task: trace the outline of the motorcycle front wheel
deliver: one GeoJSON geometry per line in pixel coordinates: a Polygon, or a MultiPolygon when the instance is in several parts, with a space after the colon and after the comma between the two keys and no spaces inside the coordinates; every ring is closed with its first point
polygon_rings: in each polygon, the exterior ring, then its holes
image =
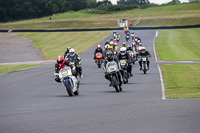
{"type": "Polygon", "coordinates": [[[116,76],[113,76],[112,79],[113,87],[115,88],[116,92],[119,92],[120,91],[117,80],[116,76]]]}
{"type": "Polygon", "coordinates": [[[143,70],[144,74],[146,74],[147,68],[146,69],[146,64],[143,64],[143,68],[144,66],[143,70]]]}
{"type": "Polygon", "coordinates": [[[69,82],[70,81],[65,81],[66,89],[69,95],[69,96],[73,96],[74,94],[72,88],[72,87],[69,82]]]}

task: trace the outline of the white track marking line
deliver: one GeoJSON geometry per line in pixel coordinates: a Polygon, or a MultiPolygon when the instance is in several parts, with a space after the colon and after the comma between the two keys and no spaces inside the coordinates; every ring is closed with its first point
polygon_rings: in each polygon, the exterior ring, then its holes
{"type": "Polygon", "coordinates": [[[163,79],[161,70],[159,65],[157,65],[158,67],[159,72],[160,76],[161,85],[162,91],[162,99],[165,100],[166,99],[165,94],[165,89],[163,79]]]}
{"type": "MultiPolygon", "coordinates": [[[[165,94],[165,89],[163,79],[162,72],[160,67],[159,64],[157,65],[159,72],[160,78],[162,93],[162,99],[165,100],[166,99],[165,94]]],[[[154,38],[153,45],[153,46],[155,58],[156,62],[158,62],[155,48],[155,41],[158,36],[158,32],[157,30],[154,38]]]]}
{"type": "Polygon", "coordinates": [[[156,31],[156,34],[154,38],[153,43],[154,55],[155,55],[156,63],[158,61],[157,58],[155,47],[155,41],[158,35],[158,31],[156,31]]]}

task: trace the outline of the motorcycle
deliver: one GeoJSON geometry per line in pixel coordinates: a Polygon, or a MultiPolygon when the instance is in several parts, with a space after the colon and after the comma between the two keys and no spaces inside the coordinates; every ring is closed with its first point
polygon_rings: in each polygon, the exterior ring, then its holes
{"type": "Polygon", "coordinates": [[[116,92],[122,91],[120,84],[120,80],[122,80],[120,78],[118,66],[116,62],[114,61],[110,62],[109,61],[106,65],[106,72],[108,76],[108,80],[111,82],[111,86],[113,86],[115,88],[116,92]]]}
{"type": "Polygon", "coordinates": [[[128,83],[129,75],[127,71],[128,64],[127,64],[126,60],[120,60],[120,64],[121,68],[120,72],[121,72],[124,83],[124,84],[128,83]]]}
{"type": "Polygon", "coordinates": [[[80,82],[80,80],[79,80],[81,77],[79,70],[81,70],[79,68],[81,64],[81,62],[75,62],[74,60],[70,60],[70,65],[72,65],[74,67],[75,71],[75,72],[77,76],[76,79],[77,77],[78,82],[80,82]]]}
{"type": "Polygon", "coordinates": [[[128,52],[131,58],[132,63],[135,64],[136,60],[136,54],[134,50],[134,52],[130,50],[126,51],[128,52]]]}
{"type": "Polygon", "coordinates": [[[117,36],[116,39],[119,43],[120,40],[120,37],[117,36]]]}
{"type": "Polygon", "coordinates": [[[132,40],[136,39],[135,38],[135,34],[131,34],[132,40]]]}
{"type": "Polygon", "coordinates": [[[142,69],[144,74],[146,74],[147,70],[148,70],[147,63],[147,56],[143,56],[141,57],[142,61],[142,69]]]}
{"type": "Polygon", "coordinates": [[[130,38],[130,35],[128,33],[125,38],[127,42],[130,38]]]}
{"type": "Polygon", "coordinates": [[[62,83],[66,89],[70,97],[71,96],[78,95],[79,93],[79,88],[78,90],[79,86],[79,83],[76,77],[72,75],[72,71],[70,67],[66,66],[66,67],[60,70],[59,73],[59,77],[62,83]]]}
{"type": "Polygon", "coordinates": [[[96,52],[96,60],[95,61],[99,69],[100,67],[101,69],[102,60],[103,56],[102,58],[102,53],[98,52],[97,54],[96,52]]]}
{"type": "Polygon", "coordinates": [[[117,34],[115,33],[113,33],[113,38],[115,39],[117,34]]]}

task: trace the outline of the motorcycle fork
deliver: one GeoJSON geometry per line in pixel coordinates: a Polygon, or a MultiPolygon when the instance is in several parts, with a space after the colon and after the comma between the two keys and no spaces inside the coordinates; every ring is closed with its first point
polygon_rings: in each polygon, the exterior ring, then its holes
{"type": "Polygon", "coordinates": [[[144,71],[144,67],[145,65],[147,69],[147,64],[144,60],[142,64],[142,68],[144,71]]]}

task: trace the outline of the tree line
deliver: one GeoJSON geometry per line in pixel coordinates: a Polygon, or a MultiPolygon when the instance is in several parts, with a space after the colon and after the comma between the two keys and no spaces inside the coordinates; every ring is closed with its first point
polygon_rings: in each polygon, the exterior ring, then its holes
{"type": "MultiPolygon", "coordinates": [[[[149,1],[147,0],[118,0],[117,5],[112,5],[112,4],[109,0],[105,0],[97,2],[95,1],[97,0],[0,0],[0,22],[4,22],[18,20],[26,19],[39,18],[44,16],[48,16],[52,15],[56,13],[62,13],[70,11],[77,11],[85,9],[87,9],[86,12],[91,13],[107,13],[124,10],[128,10],[140,7],[146,5],[151,5],[149,1]]],[[[191,1],[200,1],[198,0],[188,0],[191,1]]],[[[178,0],[174,0],[172,1],[176,1],[178,0]]]]}

